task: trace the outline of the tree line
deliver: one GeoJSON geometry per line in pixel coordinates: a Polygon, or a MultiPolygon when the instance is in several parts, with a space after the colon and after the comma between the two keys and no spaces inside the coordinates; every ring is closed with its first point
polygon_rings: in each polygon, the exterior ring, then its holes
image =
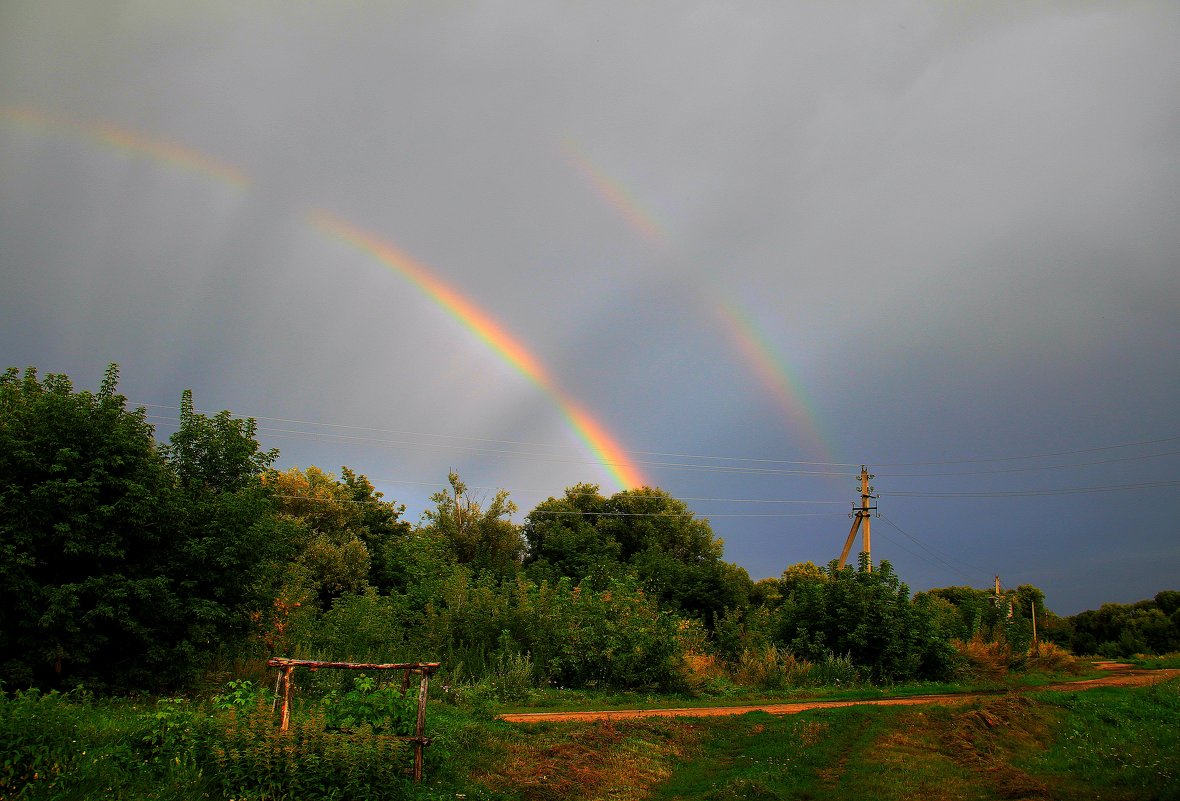
{"type": "Polygon", "coordinates": [[[507,491],[479,500],[454,472],[418,524],[404,520],[405,507],[385,499],[364,475],[343,466],[338,476],[315,467],[275,470],[278,452],[261,447],[253,420],[195,412],[191,391],[181,397],[178,429],[159,443],[143,409],[131,409],[117,389],[118,367],[110,365],[97,392],[76,390],[66,376],[8,369],[0,379],[0,678],[8,687],[85,685],[101,690],[152,690],[188,686],[214,663],[279,655],[374,661],[441,660],[453,681],[511,675],[535,685],[684,688],[694,682],[693,664],[740,665],[761,653],[813,663],[845,659],[866,679],[949,678],[962,658],[954,643],[977,638],[1027,643],[1034,608],[1044,637],[1084,650],[1172,649],[1177,641],[1176,592],[1126,616],[1057,618],[1043,608],[1043,593],[1026,586],[1002,602],[982,589],[946,588],[913,595],[887,562],[844,569],[807,563],[791,566],[778,578],[753,582],[744,569],[724,561],[722,541],[681,501],[647,486],[604,496],[595,484],[578,484],[534,507],[519,525],[507,491]]]}

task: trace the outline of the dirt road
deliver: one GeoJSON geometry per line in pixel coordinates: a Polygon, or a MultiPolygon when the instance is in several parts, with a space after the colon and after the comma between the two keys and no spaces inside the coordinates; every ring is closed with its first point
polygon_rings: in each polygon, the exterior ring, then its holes
{"type": "MultiPolygon", "coordinates": [[[[510,722],[525,723],[632,719],[648,717],[703,717],[739,715],[757,711],[780,715],[793,714],[808,710],[863,705],[884,705],[959,704],[981,699],[990,693],[971,692],[859,700],[821,700],[739,706],[587,711],[581,712],[548,712],[503,714],[498,718],[510,722]]],[[[1098,663],[1097,668],[1112,671],[1110,675],[1092,679],[1078,680],[1044,686],[1027,688],[1023,691],[1053,690],[1058,691],[1079,691],[1105,686],[1145,686],[1180,676],[1180,669],[1148,670],[1135,669],[1123,663],[1098,663]]]]}

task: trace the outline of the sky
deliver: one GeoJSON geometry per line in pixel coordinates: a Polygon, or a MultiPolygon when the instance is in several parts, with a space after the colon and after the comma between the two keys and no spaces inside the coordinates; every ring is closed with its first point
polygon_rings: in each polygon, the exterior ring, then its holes
{"type": "Polygon", "coordinates": [[[232,2],[0,0],[0,367],[34,367],[95,389],[108,362],[120,364],[122,393],[147,411],[161,439],[175,430],[181,391],[191,387],[197,409],[256,417],[263,446],[280,448],[279,465],[360,471],[416,522],[452,469],[483,499],[505,488],[524,514],[577,482],[597,483],[604,494],[651,485],[681,499],[725,541],[725,557],[761,580],[797,562],[836,559],[848,533],[862,463],[873,475],[872,559],[888,559],[911,588],[1036,584],[1059,615],[1180,588],[1180,538],[1171,512],[1180,474],[1180,4],[1131,0],[1040,2],[662,2],[232,2]]]}

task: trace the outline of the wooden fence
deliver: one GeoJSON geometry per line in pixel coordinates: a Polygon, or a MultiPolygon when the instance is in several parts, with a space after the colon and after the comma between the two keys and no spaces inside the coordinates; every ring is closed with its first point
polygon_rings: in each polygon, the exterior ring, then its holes
{"type": "Polygon", "coordinates": [[[425,736],[426,710],[430,676],[440,668],[441,663],[396,663],[380,664],[300,660],[278,657],[267,660],[267,666],[279,669],[278,688],[282,702],[282,708],[280,728],[284,731],[289,729],[292,695],[294,688],[294,673],[297,668],[361,670],[403,671],[402,689],[403,695],[408,691],[411,673],[416,673],[420,675],[416,724],[413,736],[398,738],[413,744],[414,748],[413,779],[415,783],[421,782],[423,771],[423,749],[430,744],[430,739],[425,736]]]}

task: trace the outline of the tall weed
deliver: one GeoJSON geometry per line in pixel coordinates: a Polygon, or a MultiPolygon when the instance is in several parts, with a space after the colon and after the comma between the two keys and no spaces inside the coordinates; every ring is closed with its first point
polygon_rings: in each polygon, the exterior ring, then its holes
{"type": "Polygon", "coordinates": [[[998,680],[1007,676],[1013,664],[1014,656],[1012,646],[1004,641],[986,641],[981,635],[977,634],[969,640],[953,640],[952,645],[957,653],[958,673],[961,678],[972,680],[998,680]]]}
{"type": "Polygon", "coordinates": [[[734,667],[734,681],[741,685],[768,690],[776,690],[807,686],[811,683],[811,679],[815,666],[812,662],[796,658],[788,649],[773,645],[769,645],[759,649],[745,649],[734,667]]]}

